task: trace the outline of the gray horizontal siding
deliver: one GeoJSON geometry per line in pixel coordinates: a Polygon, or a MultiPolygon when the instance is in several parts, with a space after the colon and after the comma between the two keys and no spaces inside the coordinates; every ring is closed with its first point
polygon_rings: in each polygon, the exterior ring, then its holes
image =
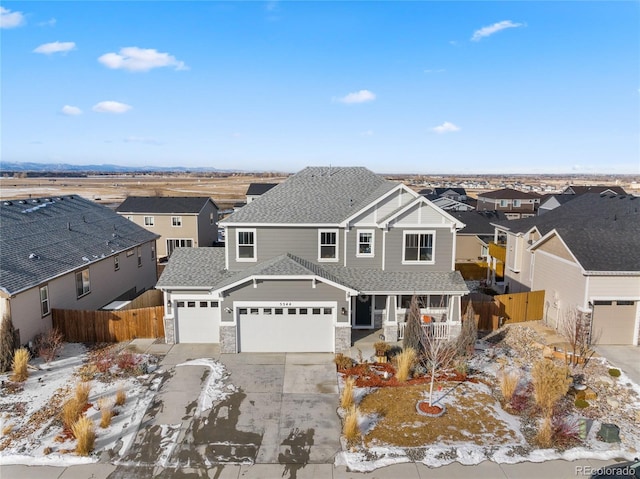
{"type": "Polygon", "coordinates": [[[393,228],[387,233],[386,244],[385,270],[390,271],[451,271],[452,265],[452,257],[454,233],[448,228],[425,228],[424,231],[435,231],[435,264],[412,264],[406,265],[402,264],[403,244],[403,231],[423,231],[410,229],[405,230],[401,229],[393,228]]]}
{"type": "Polygon", "coordinates": [[[353,228],[347,233],[346,254],[346,267],[371,268],[382,268],[383,234],[379,228],[372,228],[364,227],[362,228],[353,228]],[[358,230],[373,230],[374,236],[374,257],[357,257],[357,246],[358,230]]]}

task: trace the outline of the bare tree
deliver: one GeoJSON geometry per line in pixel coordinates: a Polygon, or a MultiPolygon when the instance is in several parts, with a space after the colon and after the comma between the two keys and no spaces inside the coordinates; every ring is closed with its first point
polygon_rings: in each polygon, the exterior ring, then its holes
{"type": "Polygon", "coordinates": [[[433,405],[433,389],[436,375],[441,371],[451,366],[451,364],[456,355],[456,346],[449,339],[436,337],[432,330],[422,335],[421,346],[423,353],[421,361],[426,368],[430,375],[429,400],[429,406],[433,405]]]}
{"type": "Polygon", "coordinates": [[[477,339],[477,326],[475,318],[475,313],[471,301],[469,301],[464,318],[463,319],[461,331],[456,341],[457,353],[460,356],[470,356],[473,354],[475,343],[477,339]]]}
{"type": "Polygon", "coordinates": [[[419,354],[422,352],[422,338],[424,334],[421,323],[420,305],[417,296],[413,294],[411,301],[407,317],[403,341],[403,348],[406,349],[410,348],[414,350],[419,354]]]}
{"type": "Polygon", "coordinates": [[[596,351],[591,347],[597,343],[597,338],[591,334],[591,323],[585,315],[575,307],[567,309],[563,314],[558,329],[559,332],[568,343],[572,353],[570,356],[565,350],[565,359],[568,364],[575,368],[580,362],[582,358],[583,368],[596,351]]]}

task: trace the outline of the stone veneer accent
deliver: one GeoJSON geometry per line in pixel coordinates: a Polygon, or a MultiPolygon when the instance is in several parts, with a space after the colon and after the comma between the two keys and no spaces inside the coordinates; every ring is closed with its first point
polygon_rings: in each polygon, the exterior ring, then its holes
{"type": "Polygon", "coordinates": [[[220,325],[220,353],[237,353],[237,327],[234,325],[220,325]]]}
{"type": "Polygon", "coordinates": [[[174,322],[173,318],[164,318],[165,339],[165,343],[168,344],[175,344],[175,339],[174,322]]]}
{"type": "Polygon", "coordinates": [[[351,346],[351,327],[335,327],[335,353],[344,353],[349,351],[351,346]]]}
{"type": "Polygon", "coordinates": [[[398,341],[398,323],[385,323],[383,326],[383,333],[385,337],[385,341],[393,343],[398,341]]]}

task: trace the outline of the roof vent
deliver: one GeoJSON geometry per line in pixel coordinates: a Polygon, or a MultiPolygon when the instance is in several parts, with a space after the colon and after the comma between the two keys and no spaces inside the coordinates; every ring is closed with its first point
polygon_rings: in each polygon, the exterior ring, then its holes
{"type": "Polygon", "coordinates": [[[5,206],[11,206],[13,203],[10,201],[4,201],[3,204],[5,206]]]}
{"type": "Polygon", "coordinates": [[[38,203],[41,201],[38,199],[32,199],[31,202],[34,203],[38,203]]]}
{"type": "Polygon", "coordinates": [[[56,200],[61,201],[65,200],[64,199],[63,197],[56,197],[56,200]]]}
{"type": "Polygon", "coordinates": [[[29,259],[33,260],[35,259],[39,259],[39,256],[38,255],[34,253],[30,253],[29,255],[29,259]]]}
{"type": "Polygon", "coordinates": [[[19,200],[19,203],[22,204],[26,204],[26,201],[24,200],[19,200]]]}

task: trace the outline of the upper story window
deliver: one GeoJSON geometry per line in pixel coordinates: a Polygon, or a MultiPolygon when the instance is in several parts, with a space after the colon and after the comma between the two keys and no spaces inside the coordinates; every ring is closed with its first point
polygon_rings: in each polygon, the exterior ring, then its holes
{"type": "Polygon", "coordinates": [[[172,227],[181,227],[182,225],[182,217],[180,216],[173,216],[172,215],[171,220],[172,227]]]}
{"type": "Polygon", "coordinates": [[[501,199],[500,202],[500,207],[506,207],[507,205],[507,200],[503,199],[501,199]]]}
{"type": "Polygon", "coordinates": [[[404,231],[403,256],[403,263],[419,263],[430,264],[434,263],[434,233],[427,231],[420,231],[414,232],[404,231]]]}
{"type": "Polygon", "coordinates": [[[356,255],[360,257],[374,257],[374,230],[357,230],[357,250],[356,255]]]}
{"type": "Polygon", "coordinates": [[[154,226],[155,222],[154,216],[145,216],[144,219],[144,225],[147,226],[154,226]]]}
{"type": "Polygon", "coordinates": [[[142,249],[139,245],[137,248],[137,263],[139,267],[142,266],[142,249]]]}
{"type": "Polygon", "coordinates": [[[513,207],[520,207],[521,205],[521,200],[517,199],[514,199],[513,202],[513,207]]]}
{"type": "Polygon", "coordinates": [[[255,241],[256,237],[256,233],[255,229],[248,230],[246,229],[239,229],[237,232],[237,240],[236,255],[237,261],[256,261],[256,245],[255,241]]]}
{"type": "Polygon", "coordinates": [[[49,298],[48,287],[46,284],[45,286],[41,287],[40,290],[41,311],[42,317],[47,316],[50,312],[49,298]]]}
{"type": "Polygon", "coordinates": [[[77,297],[79,298],[89,293],[90,293],[90,279],[89,270],[88,268],[81,271],[76,272],[75,276],[76,280],[76,287],[77,297]]]}
{"type": "Polygon", "coordinates": [[[338,245],[337,241],[338,235],[338,230],[319,230],[319,261],[338,261],[338,245]]]}

